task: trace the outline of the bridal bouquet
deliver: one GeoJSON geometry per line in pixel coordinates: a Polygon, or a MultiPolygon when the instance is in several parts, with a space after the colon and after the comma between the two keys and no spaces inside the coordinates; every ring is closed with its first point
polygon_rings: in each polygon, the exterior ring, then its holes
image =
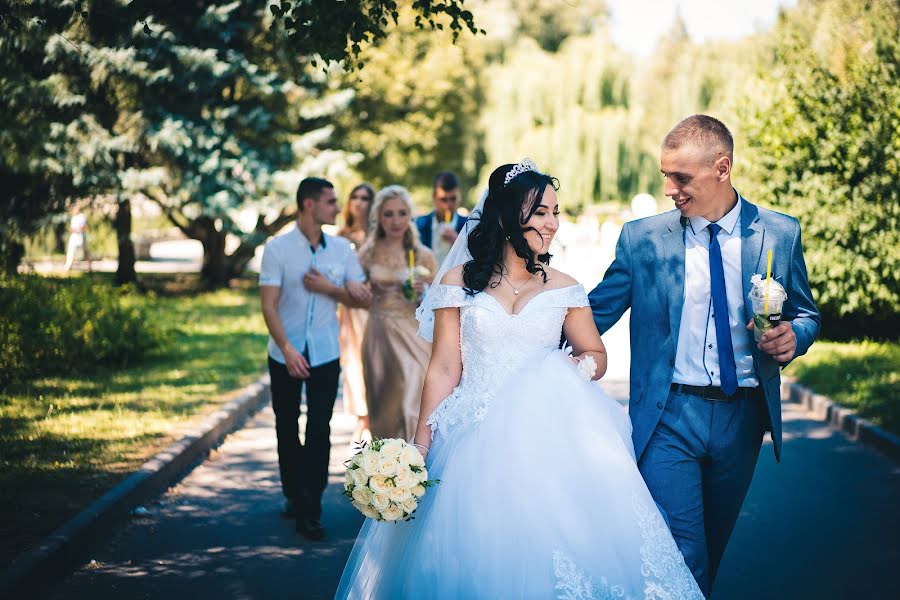
{"type": "Polygon", "coordinates": [[[437,484],[440,480],[429,480],[423,457],[415,447],[401,439],[375,439],[370,443],[363,443],[359,452],[346,462],[347,470],[345,477],[344,493],[364,516],[381,521],[396,521],[410,519],[426,489],[437,484]]]}

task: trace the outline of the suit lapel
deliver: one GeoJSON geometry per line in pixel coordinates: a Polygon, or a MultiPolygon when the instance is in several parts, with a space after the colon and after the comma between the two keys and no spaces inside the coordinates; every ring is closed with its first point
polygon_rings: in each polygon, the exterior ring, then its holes
{"type": "Polygon", "coordinates": [[[433,223],[434,211],[426,215],[426,221],[422,229],[422,233],[420,242],[426,247],[431,248],[432,246],[432,227],[433,223]]]}
{"type": "Polygon", "coordinates": [[[765,229],[760,220],[758,208],[742,197],[743,203],[741,214],[741,228],[742,244],[741,265],[745,322],[749,322],[752,317],[752,304],[749,298],[751,287],[750,279],[753,274],[760,273],[759,269],[765,235],[765,229]]]}
{"type": "Polygon", "coordinates": [[[685,251],[684,228],[679,211],[673,211],[672,218],[666,223],[667,229],[663,236],[664,265],[666,265],[666,278],[670,331],[677,348],[677,342],[684,299],[685,273],[685,251]]]}

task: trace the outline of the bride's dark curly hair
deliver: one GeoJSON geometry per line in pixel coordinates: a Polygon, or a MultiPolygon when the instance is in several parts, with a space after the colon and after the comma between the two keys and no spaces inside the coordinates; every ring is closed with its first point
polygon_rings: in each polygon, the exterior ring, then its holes
{"type": "Polygon", "coordinates": [[[524,236],[527,230],[537,231],[532,227],[523,227],[539,207],[547,185],[558,191],[559,185],[557,178],[539,172],[527,171],[516,175],[508,184],[504,185],[505,176],[513,168],[514,164],[505,164],[494,170],[489,179],[488,194],[481,214],[474,214],[469,218],[478,222],[469,233],[468,248],[473,258],[464,264],[463,271],[464,288],[467,294],[473,295],[486,289],[494,275],[504,273],[502,264],[505,244],[508,240],[518,256],[523,259],[526,269],[531,273],[541,273],[545,283],[548,277],[542,265],[549,265],[551,255],[547,252],[537,255],[530,248],[524,236]]]}

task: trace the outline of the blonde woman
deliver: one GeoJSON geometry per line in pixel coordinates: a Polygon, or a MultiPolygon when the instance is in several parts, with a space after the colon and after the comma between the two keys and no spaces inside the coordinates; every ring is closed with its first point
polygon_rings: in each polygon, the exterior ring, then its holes
{"type": "MultiPolygon", "coordinates": [[[[353,440],[361,441],[369,429],[368,413],[365,386],[363,377],[361,347],[369,312],[364,308],[351,308],[341,304],[339,308],[341,363],[343,379],[343,405],[345,412],[357,416],[357,424],[353,440]]],[[[376,192],[368,183],[361,183],[353,188],[341,214],[341,227],[338,234],[351,242],[357,251],[361,248],[367,237],[370,210],[376,192]]]]}
{"type": "Polygon", "coordinates": [[[363,368],[371,434],[377,437],[396,437],[410,439],[415,432],[424,377],[430,357],[431,345],[417,335],[415,312],[420,296],[431,282],[436,270],[434,254],[419,242],[417,232],[412,220],[413,206],[409,193],[403,186],[393,185],[380,190],[376,195],[371,213],[369,238],[360,252],[360,260],[372,289],[372,298],[363,346],[363,368]]]}

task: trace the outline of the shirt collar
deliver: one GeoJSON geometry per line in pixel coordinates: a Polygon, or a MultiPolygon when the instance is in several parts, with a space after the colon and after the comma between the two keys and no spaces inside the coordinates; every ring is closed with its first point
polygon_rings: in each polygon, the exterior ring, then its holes
{"type": "MultiPolygon", "coordinates": [[[[310,242],[300,228],[299,225],[295,225],[295,229],[297,233],[300,237],[303,244],[309,247],[314,251],[314,250],[310,242]]],[[[323,231],[320,236],[319,245],[323,250],[327,247],[326,236],[325,232],[323,231]]]]}
{"type": "MultiPolygon", "coordinates": [[[[743,200],[740,194],[734,190],[737,197],[737,201],[734,207],[725,215],[716,222],[728,235],[731,235],[739,219],[743,200]]],[[[696,235],[704,230],[711,222],[701,216],[690,217],[689,221],[693,232],[696,235]]]]}
{"type": "MultiPolygon", "coordinates": [[[[432,224],[440,224],[443,222],[438,221],[438,216],[436,211],[433,211],[432,216],[432,224]]],[[[455,226],[458,215],[455,211],[452,214],[450,223],[455,226]]]]}

